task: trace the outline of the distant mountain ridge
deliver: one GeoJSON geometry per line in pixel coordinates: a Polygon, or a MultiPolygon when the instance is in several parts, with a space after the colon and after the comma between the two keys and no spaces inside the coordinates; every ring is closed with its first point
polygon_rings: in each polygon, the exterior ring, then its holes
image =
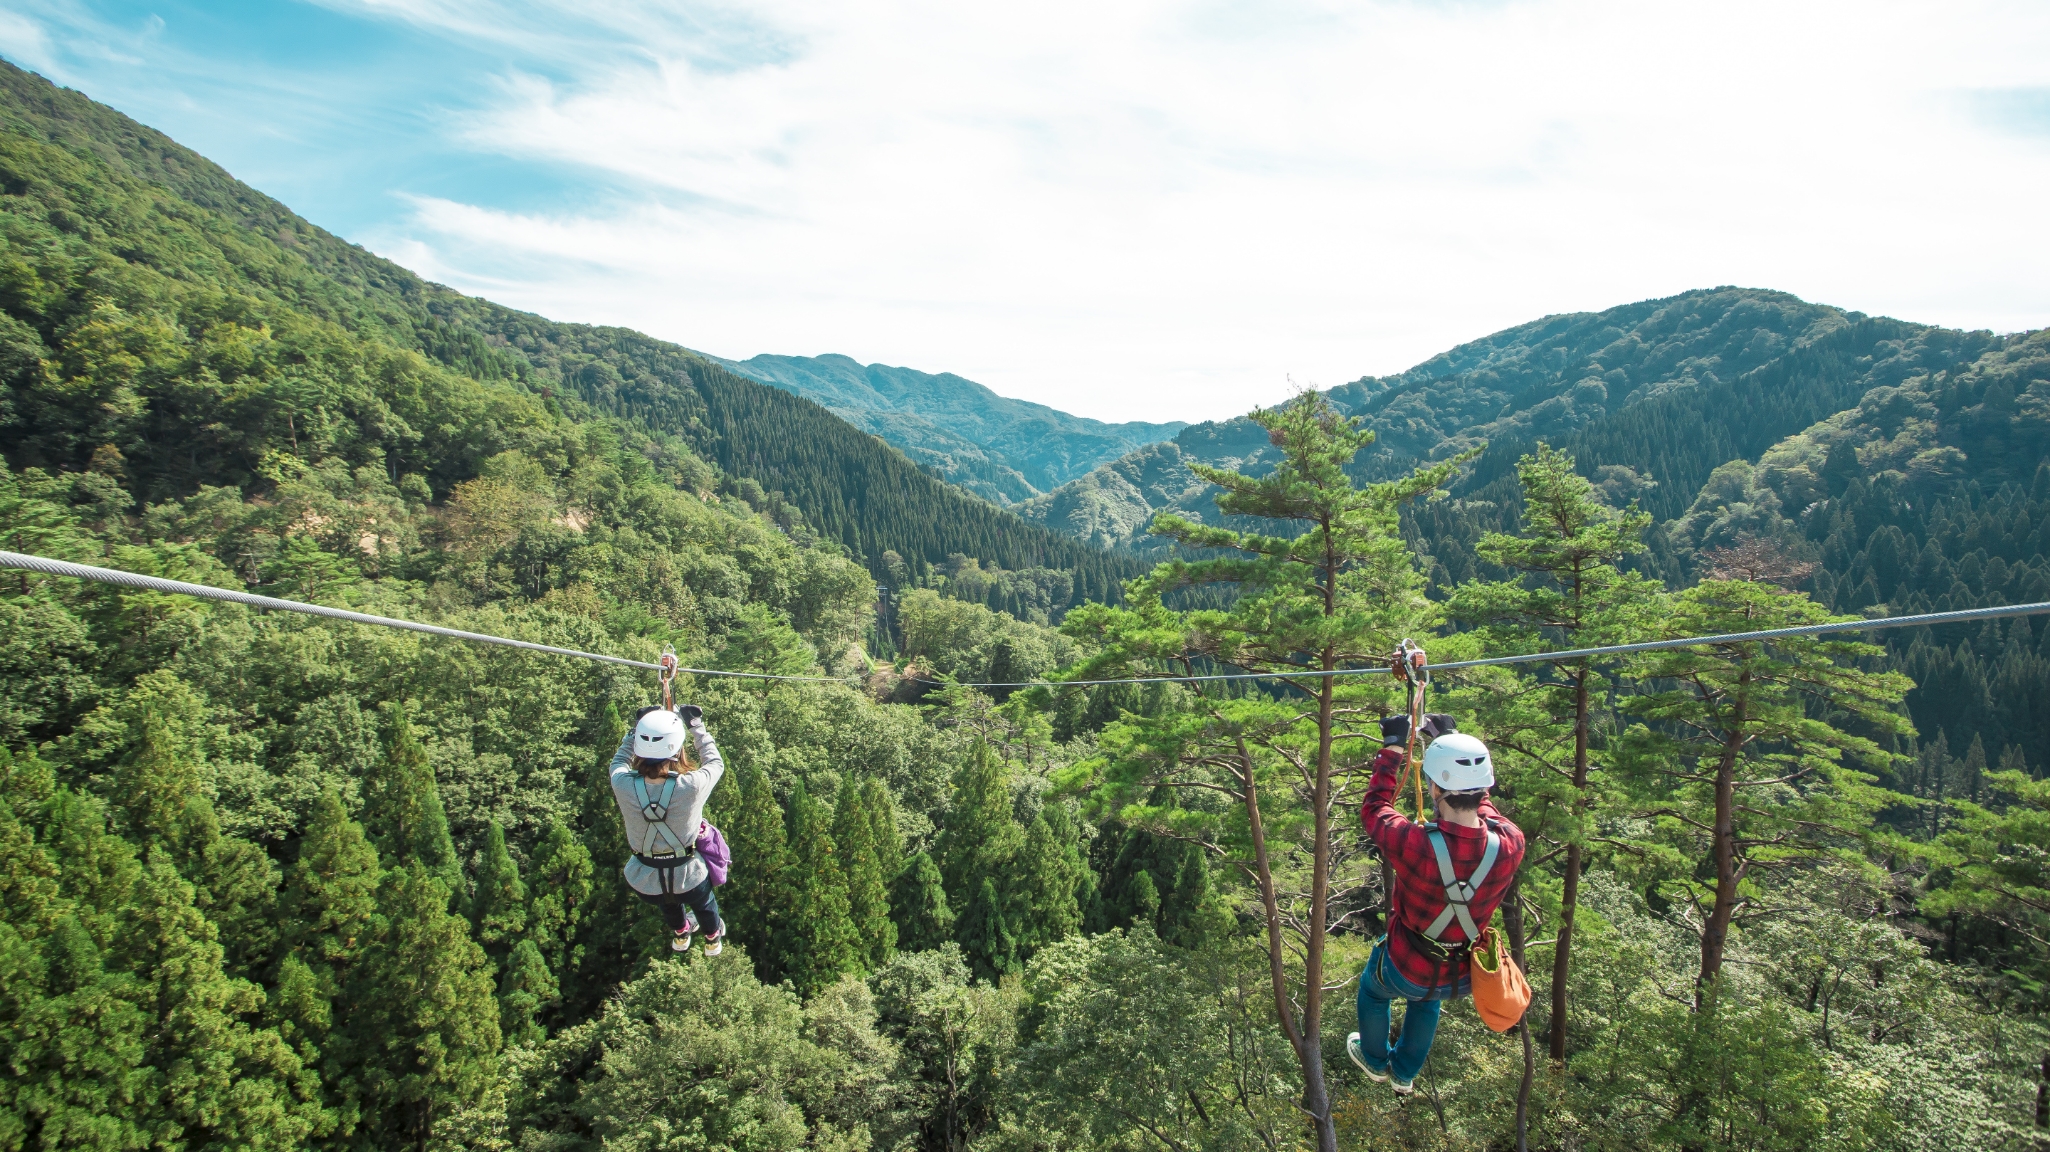
{"type": "MultiPolygon", "coordinates": [[[[1459,346],[1395,376],[1360,378],[1328,393],[1340,410],[1365,418],[1378,440],[1353,466],[1361,479],[1381,479],[1484,443],[1489,449],[1454,489],[1455,495],[1476,492],[1512,472],[1515,459],[1542,438],[1556,446],[1577,446],[1589,466],[1633,469],[1636,489],[1660,518],[1678,517],[1714,468],[1732,458],[1751,455],[1852,404],[1869,389],[1976,357],[1991,334],[1973,335],[1855,313],[1768,290],[1719,287],[1587,313],[1548,316],[1459,346]],[[1665,432],[1639,426],[1655,412],[1665,432]]],[[[1101,547],[1146,547],[1145,526],[1161,510],[1214,521],[1214,490],[1182,467],[1186,460],[1262,472],[1276,454],[1257,426],[1244,417],[1184,427],[1171,442],[1138,450],[1017,508],[1019,514],[1101,547]]]]}
{"type": "Polygon", "coordinates": [[[1063,412],[1045,405],[1000,396],[986,386],[951,373],[936,374],[879,364],[864,365],[842,354],[816,356],[759,355],[744,361],[719,360],[737,373],[812,400],[906,453],[915,461],[958,486],[1002,506],[1041,495],[1135,449],[1169,439],[1188,425],[1185,421],[1108,423],[1063,412]]]}

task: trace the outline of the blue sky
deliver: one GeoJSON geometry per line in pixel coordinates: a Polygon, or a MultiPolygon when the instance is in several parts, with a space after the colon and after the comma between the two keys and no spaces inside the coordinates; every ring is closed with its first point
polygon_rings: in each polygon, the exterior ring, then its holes
{"type": "Polygon", "coordinates": [[[1404,368],[1448,346],[1532,318],[1726,283],[1771,287],[1873,313],[2007,331],[2050,324],[2050,5],[1749,2],[1683,7],[1604,0],[1504,0],[1488,3],[1141,0],[1003,8],[900,0],[613,0],[175,0],[0,0],[0,54],[160,128],[321,225],[442,282],[561,319],[630,325],[720,355],[835,353],[969,376],[1010,394],[1107,419],[1219,418],[1286,394],[1292,381],[1325,385],[1404,368]]]}

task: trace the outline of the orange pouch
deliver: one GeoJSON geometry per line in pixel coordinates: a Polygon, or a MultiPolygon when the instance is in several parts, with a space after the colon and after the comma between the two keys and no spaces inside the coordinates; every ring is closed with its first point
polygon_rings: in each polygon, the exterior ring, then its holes
{"type": "Polygon", "coordinates": [[[1522,1020],[1532,998],[1531,991],[1523,972],[1503,948],[1498,934],[1492,925],[1483,929],[1480,943],[1470,951],[1470,984],[1476,1009],[1484,1023],[1494,1032],[1507,1032],[1522,1020]]]}

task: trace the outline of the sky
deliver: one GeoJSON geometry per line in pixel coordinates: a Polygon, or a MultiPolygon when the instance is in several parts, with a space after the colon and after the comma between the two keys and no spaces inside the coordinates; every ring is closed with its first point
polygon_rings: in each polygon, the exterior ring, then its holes
{"type": "Polygon", "coordinates": [[[1592,310],[1724,283],[1777,289],[1851,310],[2003,333],[2050,325],[2050,4],[1989,2],[1644,4],[1635,0],[1344,3],[1141,0],[992,5],[885,0],[0,0],[0,55],[161,129],[321,226],[440,282],[559,320],[624,325],[725,357],[829,354],[965,376],[1012,395],[1105,420],[1223,419],[1293,391],[1399,371],[1457,344],[1551,313],[1592,310]]]}

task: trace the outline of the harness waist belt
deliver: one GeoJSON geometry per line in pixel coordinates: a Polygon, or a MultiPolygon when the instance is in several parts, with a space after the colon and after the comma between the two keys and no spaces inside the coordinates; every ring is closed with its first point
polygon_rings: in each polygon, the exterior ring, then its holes
{"type": "Polygon", "coordinates": [[[681,855],[649,856],[636,853],[633,858],[645,866],[655,869],[666,871],[679,867],[696,858],[697,852],[693,849],[681,855]]]}

